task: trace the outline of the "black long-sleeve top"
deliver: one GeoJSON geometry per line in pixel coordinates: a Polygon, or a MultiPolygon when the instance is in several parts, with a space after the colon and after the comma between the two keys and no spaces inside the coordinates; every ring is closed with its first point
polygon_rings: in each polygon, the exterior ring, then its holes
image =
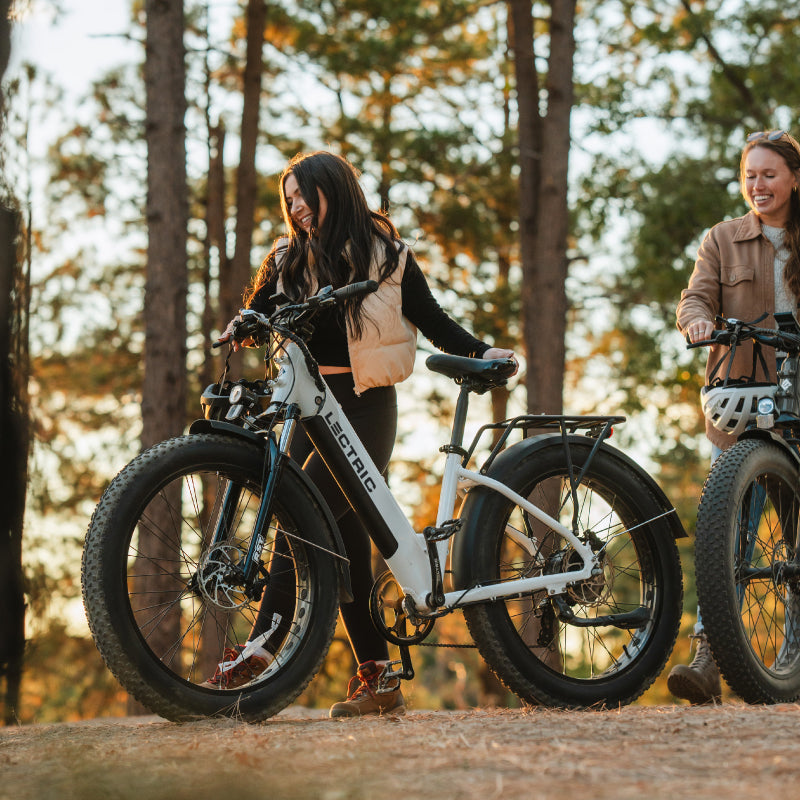
{"type": "MultiPolygon", "coordinates": [[[[402,314],[437,348],[449,354],[480,358],[491,347],[473,336],[447,315],[433,296],[424,275],[414,257],[409,250],[401,283],[402,314]]],[[[314,331],[307,344],[311,353],[320,365],[350,367],[343,308],[336,307],[319,314],[314,321],[314,331]]],[[[277,280],[277,275],[260,288],[251,301],[249,307],[261,313],[269,310],[268,300],[276,292],[277,280]]]]}

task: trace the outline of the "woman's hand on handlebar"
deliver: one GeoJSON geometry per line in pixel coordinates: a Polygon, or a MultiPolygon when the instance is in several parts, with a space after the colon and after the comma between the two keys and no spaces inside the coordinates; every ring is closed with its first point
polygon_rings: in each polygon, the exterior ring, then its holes
{"type": "Polygon", "coordinates": [[[706,320],[697,320],[689,324],[686,329],[686,334],[687,340],[691,343],[710,340],[716,327],[713,322],[706,320]]]}
{"type": "Polygon", "coordinates": [[[225,330],[214,343],[215,348],[232,340],[232,346],[234,353],[242,348],[254,345],[254,340],[248,337],[240,342],[232,338],[234,333],[234,327],[237,323],[243,321],[240,313],[229,322],[225,330]]]}
{"type": "Polygon", "coordinates": [[[518,362],[512,350],[499,348],[489,348],[482,356],[483,360],[503,359],[505,358],[514,360],[515,365],[515,369],[510,377],[518,373],[519,366],[518,362]]]}

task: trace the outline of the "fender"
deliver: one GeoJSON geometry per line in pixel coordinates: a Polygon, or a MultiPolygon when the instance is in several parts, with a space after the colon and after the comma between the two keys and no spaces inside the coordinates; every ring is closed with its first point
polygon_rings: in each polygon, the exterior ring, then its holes
{"type": "MultiPolygon", "coordinates": [[[[497,501],[499,495],[489,490],[476,487],[469,491],[460,515],[464,520],[464,528],[453,538],[452,569],[455,577],[463,579],[472,574],[470,563],[472,559],[472,540],[483,535],[482,526],[486,506],[497,501]]],[[[559,432],[528,438],[510,447],[497,456],[486,475],[508,485],[513,489],[520,484],[520,475],[517,471],[520,463],[526,460],[535,463],[536,454],[544,452],[547,448],[557,448],[563,452],[563,438],[559,432]]],[[[615,448],[605,443],[601,443],[599,449],[619,462],[624,468],[633,472],[645,483],[656,506],[667,515],[663,519],[674,539],[688,537],[677,513],[667,513],[675,510],[662,490],[651,476],[629,457],[615,448]]],[[[577,464],[582,464],[585,458],[596,443],[594,439],[573,434],[566,437],[577,464]]]]}
{"type": "MultiPolygon", "coordinates": [[[[318,504],[325,518],[334,540],[335,552],[343,558],[335,558],[340,579],[339,586],[340,603],[354,602],[349,567],[349,559],[337,524],[329,507],[316,486],[307,476],[296,462],[288,458],[283,468],[290,470],[309,492],[318,504]]],[[[244,439],[257,444],[262,448],[268,445],[273,454],[277,448],[274,438],[265,436],[231,423],[218,420],[197,419],[189,427],[189,434],[206,433],[214,433],[244,439]]]]}
{"type": "Polygon", "coordinates": [[[737,441],[749,439],[753,439],[771,442],[779,446],[787,452],[796,464],[800,465],[800,452],[790,444],[778,433],[771,429],[763,429],[753,428],[746,430],[739,435],[737,441]]]}

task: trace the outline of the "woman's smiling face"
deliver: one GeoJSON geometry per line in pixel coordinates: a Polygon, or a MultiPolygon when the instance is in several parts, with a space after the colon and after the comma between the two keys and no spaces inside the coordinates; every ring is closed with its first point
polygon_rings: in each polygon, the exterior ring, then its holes
{"type": "Polygon", "coordinates": [[[308,205],[300,190],[297,180],[293,174],[289,173],[286,177],[283,184],[284,195],[287,211],[296,225],[309,233],[314,228],[321,228],[327,211],[327,199],[321,190],[317,189],[319,201],[319,210],[315,224],[313,212],[308,205]]]}
{"type": "Polygon", "coordinates": [[[784,228],[789,217],[790,204],[792,191],[797,187],[797,177],[789,167],[783,157],[776,152],[766,147],[755,146],[750,149],[745,158],[743,177],[743,193],[748,203],[766,225],[784,228]]]}

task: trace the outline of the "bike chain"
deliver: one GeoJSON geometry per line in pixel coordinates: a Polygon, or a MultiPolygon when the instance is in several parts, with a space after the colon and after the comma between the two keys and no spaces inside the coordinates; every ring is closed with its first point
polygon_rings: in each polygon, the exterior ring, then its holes
{"type": "Polygon", "coordinates": [[[431,642],[421,642],[416,645],[422,647],[440,648],[463,649],[473,649],[477,648],[477,645],[473,644],[451,643],[447,644],[431,642]]]}

